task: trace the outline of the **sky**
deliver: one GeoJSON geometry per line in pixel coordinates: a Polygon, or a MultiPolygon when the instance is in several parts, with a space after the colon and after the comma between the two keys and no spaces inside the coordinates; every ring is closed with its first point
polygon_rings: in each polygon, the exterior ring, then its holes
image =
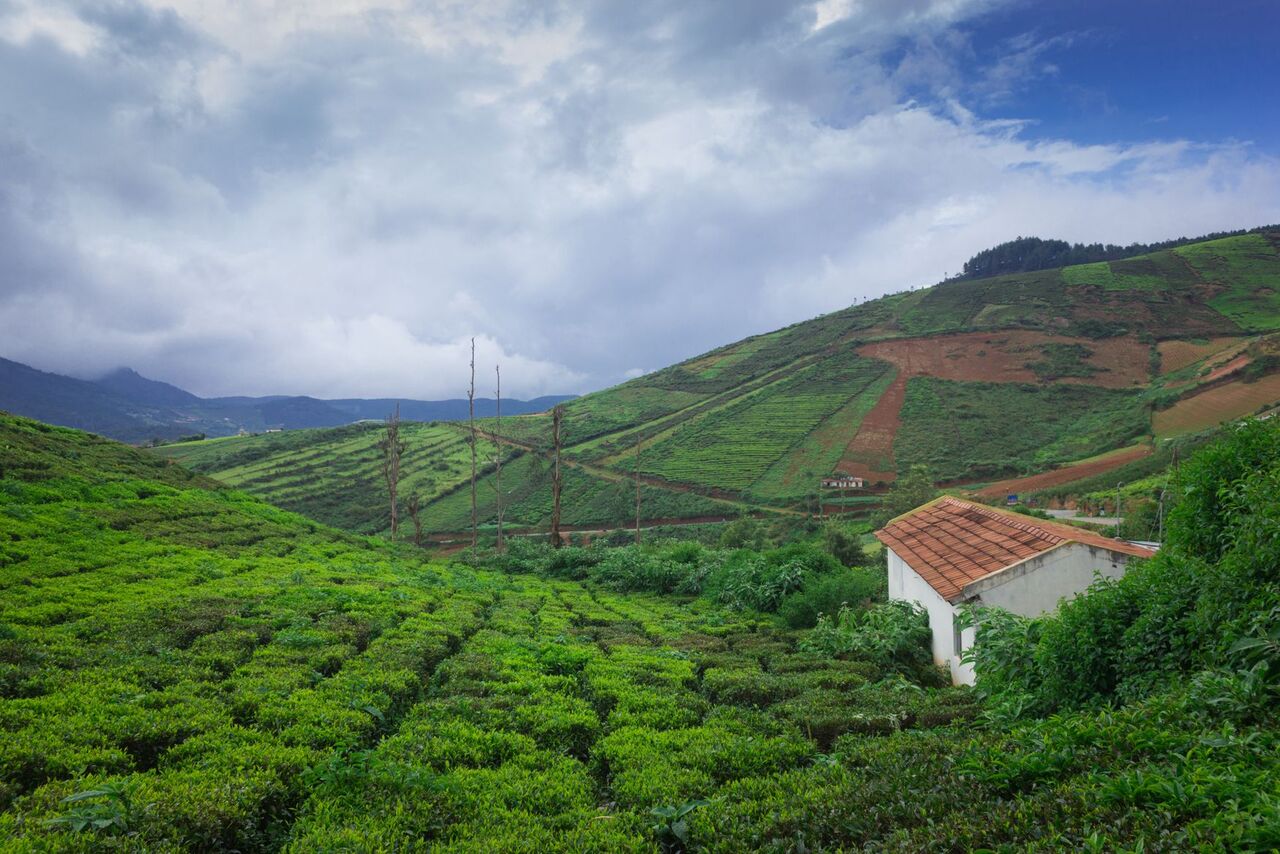
{"type": "Polygon", "coordinates": [[[443,398],[466,392],[469,341],[475,337],[481,387],[500,362],[506,397],[595,390],[734,341],[877,296],[939,281],[977,251],[1020,235],[1123,244],[1280,222],[1280,2],[1272,0],[802,0],[579,0],[91,0],[0,0],[0,356],[87,378],[124,365],[198,393],[443,398]]]}

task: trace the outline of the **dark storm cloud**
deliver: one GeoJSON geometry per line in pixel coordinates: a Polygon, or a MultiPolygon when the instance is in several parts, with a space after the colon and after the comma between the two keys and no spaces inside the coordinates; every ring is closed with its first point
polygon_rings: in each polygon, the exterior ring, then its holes
{"type": "Polygon", "coordinates": [[[0,1],[0,355],[85,375],[122,363],[204,393],[455,396],[462,391],[469,337],[477,335],[482,365],[502,360],[507,389],[521,395],[589,388],[879,293],[935,280],[977,248],[1018,233],[1043,232],[1075,239],[1144,239],[1276,220],[1276,165],[1241,146],[1086,146],[1024,137],[1021,123],[984,120],[969,112],[1046,53],[1023,41],[976,69],[963,24],[993,4],[958,0],[689,3],[535,2],[445,3],[384,0],[211,4],[194,1],[85,3],[0,1]]]}

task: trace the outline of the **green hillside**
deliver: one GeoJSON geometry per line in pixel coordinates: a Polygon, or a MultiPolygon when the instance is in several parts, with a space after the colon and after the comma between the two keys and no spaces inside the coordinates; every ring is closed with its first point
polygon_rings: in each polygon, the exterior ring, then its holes
{"type": "MultiPolygon", "coordinates": [[[[1280,231],[1262,231],[1191,244],[1119,260],[946,283],[875,300],[737,343],[566,404],[564,429],[568,470],[565,524],[608,527],[632,520],[635,500],[622,481],[634,472],[634,447],[643,443],[644,515],[651,519],[689,518],[809,506],[823,476],[841,472],[864,477],[875,492],[908,466],[926,464],[940,482],[978,485],[1047,471],[1120,448],[1151,447],[1169,437],[1198,432],[1280,403],[1280,231]]],[[[324,521],[365,533],[386,527],[374,447],[376,427],[363,427],[162,448],[206,473],[324,521]],[[320,491],[309,489],[315,463],[340,458],[320,491]]],[[[411,435],[407,480],[421,486],[428,530],[455,531],[470,524],[464,437],[455,427],[418,426],[411,435]]],[[[549,415],[504,418],[501,430],[514,457],[506,482],[513,525],[537,527],[549,518],[549,415]]],[[[484,520],[494,519],[495,492],[488,477],[480,490],[484,520]]],[[[492,435],[499,427],[487,418],[481,428],[492,435]]]]}
{"type": "Polygon", "coordinates": [[[1274,581],[1280,441],[1275,423],[1234,431],[1189,464],[1168,550],[1159,558],[1031,626],[989,616],[979,624],[979,691],[943,687],[929,664],[925,617],[875,595],[808,630],[789,630],[755,607],[774,607],[782,579],[795,590],[797,559],[816,567],[797,594],[837,572],[804,549],[761,555],[687,545],[553,550],[528,544],[469,566],[431,562],[414,548],[338,532],[107,440],[8,416],[0,418],[0,830],[6,851],[667,851],[818,850],[1273,850],[1280,843],[1274,581]]]}
{"type": "MultiPolygon", "coordinates": [[[[156,452],[198,471],[213,473],[223,483],[253,492],[279,506],[332,525],[367,534],[384,532],[390,523],[378,444],[383,434],[382,424],[362,423],[339,428],[293,431],[183,443],[159,447],[156,452]]],[[[470,449],[464,425],[404,422],[401,429],[405,445],[399,494],[406,503],[412,494],[420,495],[425,532],[460,532],[470,528],[470,449]]],[[[606,526],[621,519],[634,520],[635,482],[613,471],[565,466],[561,516],[566,527],[606,526]]],[[[504,456],[503,483],[507,522],[513,529],[545,527],[551,515],[550,466],[544,455],[509,446],[504,456]]],[[[735,516],[742,506],[692,493],[643,484],[642,499],[646,520],[735,516]]],[[[495,444],[482,439],[478,444],[479,476],[477,503],[486,525],[496,516],[495,444]]]]}

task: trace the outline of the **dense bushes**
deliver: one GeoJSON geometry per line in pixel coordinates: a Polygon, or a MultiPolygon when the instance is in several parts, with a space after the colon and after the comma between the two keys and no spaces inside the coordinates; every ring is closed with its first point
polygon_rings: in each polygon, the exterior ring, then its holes
{"type": "MultiPolygon", "coordinates": [[[[1232,671],[1241,667],[1236,646],[1275,631],[1280,624],[1280,422],[1248,422],[1226,433],[1183,465],[1174,491],[1179,499],[1166,518],[1166,542],[1157,557],[1135,566],[1119,581],[1099,580],[1086,595],[1064,605],[1056,615],[1029,621],[998,614],[980,615],[974,653],[979,691],[991,698],[995,710],[1010,714],[1038,713],[1143,697],[1180,680],[1189,672],[1207,670],[1232,671]]],[[[1280,655],[1263,663],[1265,674],[1280,683],[1280,655]]]]}
{"type": "Polygon", "coordinates": [[[871,663],[883,674],[901,674],[919,682],[936,683],[942,681],[931,657],[931,632],[926,611],[912,604],[894,599],[863,610],[843,606],[835,616],[823,616],[803,644],[804,649],[832,656],[852,656],[871,663]]]}
{"type": "Polygon", "coordinates": [[[793,628],[810,628],[816,625],[820,615],[835,615],[845,605],[858,607],[884,597],[886,581],[884,573],[877,569],[844,569],[827,575],[806,579],[801,590],[794,592],[783,600],[778,610],[779,615],[787,625],[793,628]]]}
{"type": "MultiPolygon", "coordinates": [[[[792,627],[813,626],[819,613],[832,613],[845,602],[857,604],[880,593],[879,572],[847,570],[832,554],[815,543],[795,543],[762,552],[746,549],[713,549],[694,542],[662,542],[640,546],[604,547],[564,547],[560,549],[526,540],[513,540],[504,555],[484,550],[464,555],[462,559],[475,566],[510,572],[531,572],[545,577],[594,581],[620,591],[701,596],[734,609],[775,613],[786,604],[785,618],[792,627]]],[[[853,551],[844,543],[843,555],[848,558],[853,551]]]]}

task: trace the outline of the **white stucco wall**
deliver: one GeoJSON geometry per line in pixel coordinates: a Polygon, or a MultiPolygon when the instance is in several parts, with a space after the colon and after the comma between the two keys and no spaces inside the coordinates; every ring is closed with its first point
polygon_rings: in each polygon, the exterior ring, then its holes
{"type": "MultiPolygon", "coordinates": [[[[888,549],[888,598],[916,602],[927,610],[932,636],[932,653],[936,664],[949,667],[954,684],[974,684],[972,668],[960,664],[959,653],[955,648],[954,637],[955,608],[943,598],[891,549],[888,549]]],[[[962,637],[962,644],[966,648],[973,643],[973,629],[968,629],[962,637]]]]}
{"type": "Polygon", "coordinates": [[[973,668],[960,663],[960,654],[974,643],[975,629],[965,629],[961,636],[961,650],[955,648],[954,620],[957,606],[966,603],[997,606],[1023,616],[1032,617],[1056,610],[1061,600],[1069,600],[1087,589],[1097,574],[1116,579],[1125,573],[1126,556],[1079,543],[1068,543],[969,585],[955,605],[945,600],[892,550],[888,550],[888,598],[915,602],[927,610],[933,636],[932,650],[935,663],[949,667],[954,684],[974,684],[973,668]]]}
{"type": "Polygon", "coordinates": [[[1069,600],[1082,593],[1092,584],[1096,573],[1109,578],[1117,578],[1124,575],[1126,556],[1079,543],[1068,543],[969,585],[964,592],[966,600],[978,599],[982,604],[997,606],[1021,616],[1032,617],[1056,610],[1061,600],[1069,600]]]}

